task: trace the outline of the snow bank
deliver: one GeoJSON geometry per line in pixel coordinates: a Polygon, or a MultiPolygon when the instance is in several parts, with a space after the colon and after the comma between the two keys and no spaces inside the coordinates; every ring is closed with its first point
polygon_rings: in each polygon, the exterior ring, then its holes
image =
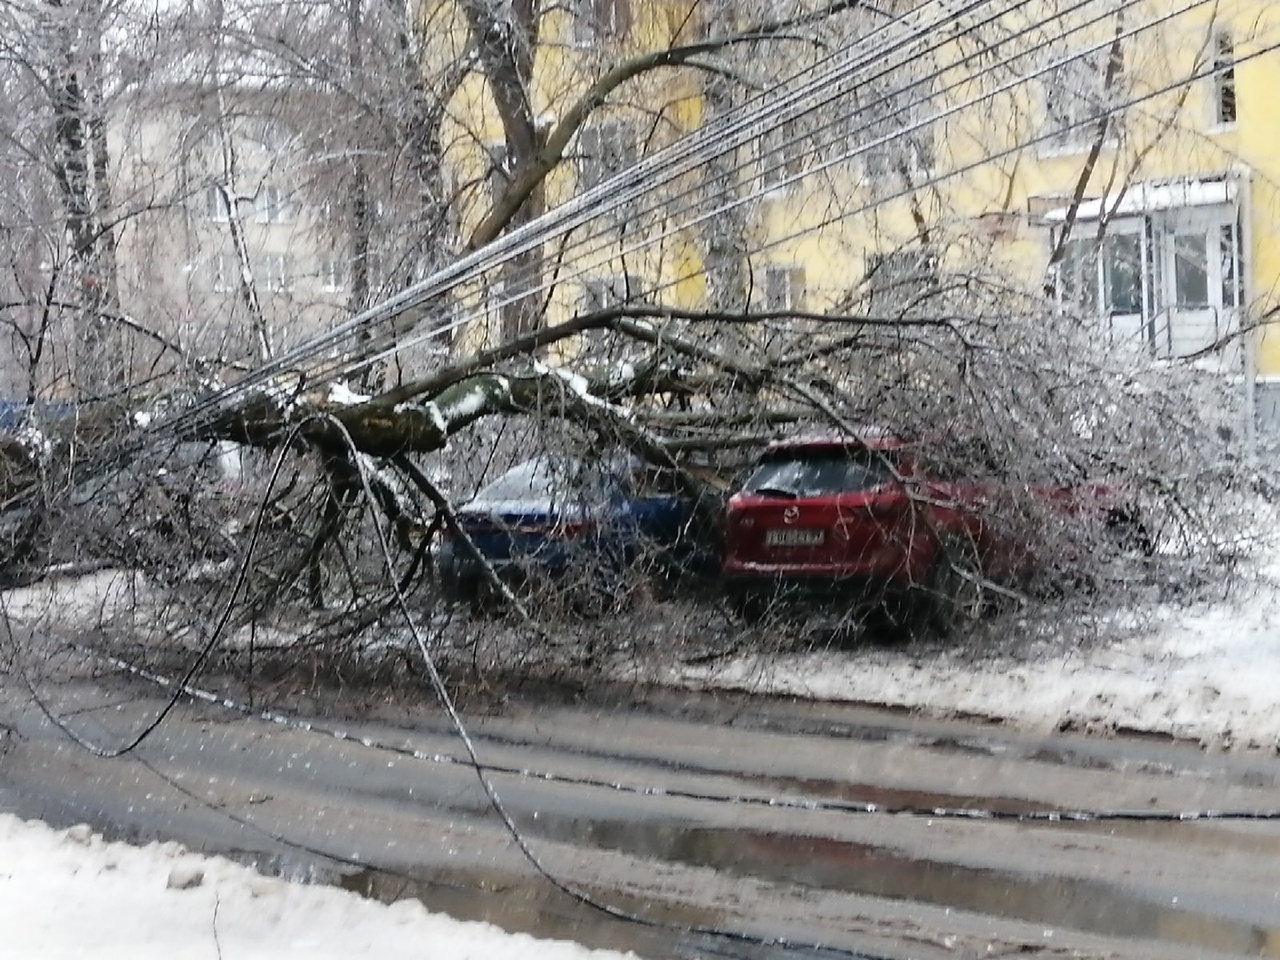
{"type": "Polygon", "coordinates": [[[915,709],[936,716],[963,714],[1003,720],[1037,732],[1068,728],[1101,732],[1128,730],[1165,734],[1217,747],[1241,746],[1280,749],[1280,578],[1280,567],[1263,570],[1256,589],[1221,602],[1185,607],[1157,606],[1114,619],[1098,643],[1021,658],[940,653],[929,657],[913,656],[905,650],[854,650],[739,658],[720,666],[678,671],[676,682],[832,700],[855,701],[915,709]]]}
{"type": "Polygon", "coordinates": [[[462,922],[431,914],[414,900],[387,906],[335,888],[303,885],[265,877],[224,859],[197,856],[174,842],[140,847],[105,842],[82,825],[60,833],[40,824],[0,814],[0,953],[8,960],[56,960],[91,957],[97,960],[171,960],[176,957],[224,957],[239,960],[271,960],[283,956],[304,956],[311,960],[346,960],[357,957],[510,960],[620,960],[624,954],[590,950],[571,943],[508,934],[489,924],[462,922]]]}
{"type": "Polygon", "coordinates": [[[140,573],[109,569],[88,575],[52,576],[26,587],[10,589],[0,594],[0,608],[5,616],[18,621],[28,622],[52,615],[57,617],[59,626],[66,628],[85,628],[131,611],[140,599],[148,598],[150,593],[140,573]]]}

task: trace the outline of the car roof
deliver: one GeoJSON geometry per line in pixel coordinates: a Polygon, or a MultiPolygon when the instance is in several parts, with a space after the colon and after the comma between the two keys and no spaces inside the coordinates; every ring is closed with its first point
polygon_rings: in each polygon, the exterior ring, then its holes
{"type": "Polygon", "coordinates": [[[843,433],[805,434],[772,442],[765,448],[764,455],[795,452],[821,452],[857,449],[865,449],[883,451],[904,448],[908,443],[904,438],[885,428],[864,428],[853,434],[843,433]]]}

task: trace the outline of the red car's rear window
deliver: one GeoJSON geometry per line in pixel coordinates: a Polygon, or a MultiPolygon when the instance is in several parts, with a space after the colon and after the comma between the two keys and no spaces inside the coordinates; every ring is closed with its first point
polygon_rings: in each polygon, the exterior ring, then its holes
{"type": "Polygon", "coordinates": [[[828,496],[849,492],[861,492],[875,488],[890,480],[893,474],[883,452],[860,449],[830,449],[815,451],[782,451],[769,455],[754,471],[743,486],[744,492],[791,499],[828,496]]]}

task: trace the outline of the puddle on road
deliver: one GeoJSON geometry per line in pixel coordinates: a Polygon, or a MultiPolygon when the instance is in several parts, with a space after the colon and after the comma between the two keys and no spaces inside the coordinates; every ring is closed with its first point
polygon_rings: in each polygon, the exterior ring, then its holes
{"type": "Polygon", "coordinates": [[[1251,956],[1280,958],[1280,927],[1266,928],[1157,904],[1115,885],[1056,877],[1045,878],[904,858],[878,847],[824,838],[628,822],[557,821],[542,815],[537,832],[550,839],[591,845],[648,858],[662,859],[775,882],[980,912],[1003,918],[1111,936],[1153,939],[1251,956]]]}
{"type": "Polygon", "coordinates": [[[859,808],[871,803],[884,812],[905,811],[934,811],[939,809],[958,810],[991,811],[1004,816],[1047,812],[1056,809],[1045,804],[1007,797],[985,797],[974,795],[949,794],[887,787],[831,779],[786,778],[757,775],[738,777],[741,781],[752,784],[777,797],[817,798],[846,802],[859,808]]]}
{"type": "Polygon", "coordinates": [[[723,927],[727,921],[717,913],[629,898],[615,891],[597,892],[603,904],[645,919],[644,923],[626,922],[568,897],[544,881],[455,872],[430,880],[411,880],[374,869],[366,869],[337,878],[334,883],[342,888],[385,903],[414,898],[430,909],[459,919],[489,922],[510,932],[522,932],[541,938],[572,940],[592,948],[634,952],[637,956],[678,960],[713,960],[724,957],[739,960],[851,960],[848,950],[760,945],[693,931],[723,927]]]}
{"type": "MultiPolygon", "coordinates": [[[[909,859],[879,847],[824,838],[688,826],[676,823],[555,818],[543,812],[536,822],[522,824],[531,838],[538,837],[782,884],[972,911],[1006,919],[1109,936],[1148,939],[1244,956],[1280,958],[1280,927],[1256,926],[1152,902],[1118,886],[1064,878],[1039,877],[909,859]]],[[[744,960],[848,960],[848,953],[760,946],[683,931],[680,927],[736,929],[735,919],[721,912],[627,898],[616,891],[601,892],[602,901],[657,922],[652,926],[624,922],[573,901],[543,880],[494,871],[443,871],[410,877],[379,870],[340,871],[322,861],[300,867],[299,854],[276,855],[220,851],[265,872],[300,880],[329,883],[387,902],[416,898],[429,909],[466,920],[488,921],[510,931],[576,941],[592,947],[634,952],[641,957],[698,960],[732,957],[744,960]]],[[[145,840],[99,824],[95,826],[116,839],[145,840]]],[[[1160,825],[1118,824],[1126,832],[1160,825]]],[[[1105,825],[1070,825],[1073,829],[1103,829],[1105,825]]]]}
{"type": "MultiPolygon", "coordinates": [[[[1061,878],[1042,878],[904,858],[878,847],[829,839],[654,823],[558,820],[542,814],[536,827],[539,837],[717,870],[727,874],[891,900],[911,901],[1107,936],[1146,939],[1245,956],[1280,958],[1280,929],[1255,926],[1153,903],[1114,885],[1061,878]]],[[[592,947],[634,951],[641,956],[696,960],[726,956],[755,960],[821,960],[834,955],[825,951],[808,952],[744,944],[663,927],[734,928],[733,919],[710,912],[625,898],[613,891],[601,896],[610,904],[658,922],[653,927],[621,922],[564,896],[544,881],[457,871],[431,879],[409,880],[373,868],[331,879],[339,886],[386,902],[410,898],[457,918],[491,922],[505,929],[544,937],[572,939],[592,947]]]]}

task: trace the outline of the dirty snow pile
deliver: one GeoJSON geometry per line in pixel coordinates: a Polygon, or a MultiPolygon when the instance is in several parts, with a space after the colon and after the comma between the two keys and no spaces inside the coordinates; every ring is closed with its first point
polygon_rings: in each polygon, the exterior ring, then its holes
{"type": "MultiPolygon", "coordinates": [[[[1193,605],[1136,604],[1096,625],[1095,634],[1088,642],[1037,643],[1033,640],[983,649],[981,637],[966,649],[935,648],[923,654],[891,648],[815,652],[738,658],[727,664],[678,672],[677,682],[822,699],[865,702],[914,709],[933,716],[970,715],[1008,722],[1029,730],[1144,731],[1197,741],[1211,748],[1258,748],[1280,750],[1280,549],[1259,560],[1250,578],[1220,599],[1193,605]]],[[[1049,633],[1067,634],[1064,625],[1050,625],[1049,633]]]]}
{"type": "Polygon", "coordinates": [[[623,954],[590,950],[574,944],[508,934],[489,924],[462,922],[431,914],[414,900],[386,906],[331,887],[307,886],[262,876],[224,859],[196,856],[174,842],[140,847],[105,842],[82,825],[63,832],[0,814],[0,955],[9,960],[56,960],[91,957],[97,960],[169,960],[186,957],[224,957],[239,960],[271,960],[283,956],[304,956],[311,960],[365,957],[446,960],[621,960],[623,954]]]}

